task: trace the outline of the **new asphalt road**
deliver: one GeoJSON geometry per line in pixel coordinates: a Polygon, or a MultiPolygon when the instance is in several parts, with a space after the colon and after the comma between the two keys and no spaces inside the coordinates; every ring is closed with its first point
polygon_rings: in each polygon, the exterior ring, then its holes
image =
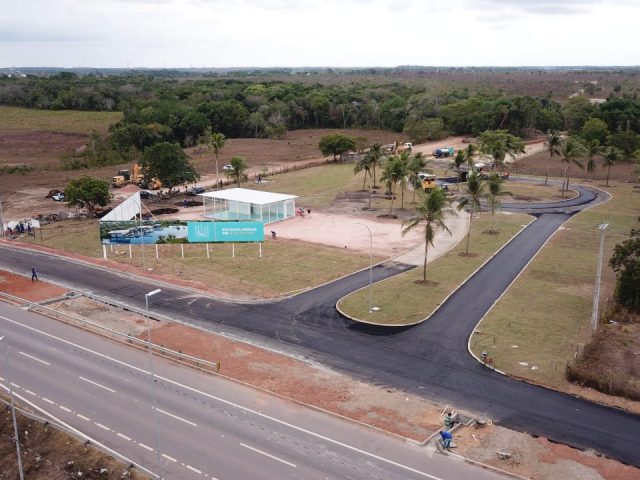
{"type": "MultiPolygon", "coordinates": [[[[289,299],[276,302],[239,304],[220,301],[166,285],[162,286],[162,294],[154,297],[154,311],[216,331],[254,340],[277,348],[309,357],[368,381],[410,391],[436,401],[444,402],[485,415],[505,426],[539,435],[582,448],[591,448],[621,461],[640,466],[640,417],[560,393],[507,378],[478,364],[466,351],[467,340],[474,326],[546,241],[569,216],[585,206],[601,199],[596,192],[580,188],[580,198],[558,204],[539,205],[535,208],[536,220],[502,250],[462,287],[425,323],[406,329],[377,329],[352,322],[340,316],[335,307],[336,301],[345,294],[368,283],[368,272],[364,271],[289,299]]],[[[144,294],[158,287],[155,283],[36,253],[0,247],[0,265],[15,271],[28,272],[32,265],[38,266],[43,278],[139,307],[144,307],[144,294]]],[[[374,268],[374,279],[381,279],[405,270],[406,266],[390,263],[374,268]]]]}
{"type": "Polygon", "coordinates": [[[156,358],[153,365],[157,419],[154,414],[149,357],[146,351],[135,349],[16,307],[0,304],[0,336],[4,335],[3,348],[9,347],[8,362],[0,361],[0,386],[11,385],[21,404],[27,403],[68,426],[77,429],[154,473],[168,479],[279,479],[482,480],[499,480],[502,476],[467,463],[458,457],[440,455],[417,445],[340,418],[298,405],[246,386],[156,358]]]}

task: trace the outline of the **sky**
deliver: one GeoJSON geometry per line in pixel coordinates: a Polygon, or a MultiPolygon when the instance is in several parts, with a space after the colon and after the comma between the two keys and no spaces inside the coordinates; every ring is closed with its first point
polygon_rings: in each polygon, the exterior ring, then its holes
{"type": "Polygon", "coordinates": [[[0,0],[0,67],[117,67],[121,68],[256,67],[390,67],[404,65],[441,66],[506,66],[639,65],[640,27],[640,0],[254,0],[0,0]]]}

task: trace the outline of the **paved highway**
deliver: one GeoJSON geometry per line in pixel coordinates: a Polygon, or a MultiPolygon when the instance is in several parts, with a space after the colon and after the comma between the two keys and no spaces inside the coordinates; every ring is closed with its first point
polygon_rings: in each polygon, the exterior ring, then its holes
{"type": "MultiPolygon", "coordinates": [[[[162,294],[154,298],[154,309],[165,315],[215,331],[251,339],[278,349],[306,356],[370,382],[407,390],[433,400],[452,404],[492,418],[505,426],[539,435],[582,448],[591,448],[628,463],[640,466],[640,417],[560,393],[509,379],[485,368],[470,357],[466,349],[467,340],[475,325],[544,243],[570,215],[587,204],[599,200],[590,190],[581,188],[581,197],[558,204],[539,205],[536,209],[537,220],[531,224],[460,289],[426,323],[406,329],[378,329],[349,321],[336,312],[335,303],[343,295],[368,283],[368,271],[363,271],[292,298],[271,303],[243,304],[224,302],[167,285],[162,286],[162,294]]],[[[125,304],[143,307],[145,293],[157,287],[156,283],[37,253],[21,251],[2,246],[0,250],[0,265],[15,271],[28,272],[32,265],[38,266],[43,278],[62,283],[79,290],[110,297],[125,304]]],[[[375,280],[406,270],[407,266],[390,263],[374,268],[375,280]]]]}
{"type": "Polygon", "coordinates": [[[148,358],[147,353],[12,306],[0,304],[0,335],[6,335],[10,346],[9,370],[4,362],[0,362],[0,380],[4,386],[11,380],[16,394],[62,421],[157,473],[156,453],[160,452],[162,477],[181,479],[379,479],[383,480],[422,479],[475,479],[486,480],[504,478],[497,474],[468,464],[453,456],[444,456],[410,442],[298,405],[219,377],[209,375],[157,358],[154,363],[159,433],[156,438],[148,358]]]}

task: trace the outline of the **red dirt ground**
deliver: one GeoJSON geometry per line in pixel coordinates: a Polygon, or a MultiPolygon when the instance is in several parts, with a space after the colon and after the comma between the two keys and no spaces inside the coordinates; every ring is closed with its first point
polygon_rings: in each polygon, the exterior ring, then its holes
{"type": "Polygon", "coordinates": [[[24,273],[30,277],[15,274],[4,271],[0,271],[0,291],[10,295],[22,298],[26,300],[36,302],[63,295],[68,292],[68,290],[46,282],[41,280],[32,283],[30,276],[30,270],[24,273]]]}

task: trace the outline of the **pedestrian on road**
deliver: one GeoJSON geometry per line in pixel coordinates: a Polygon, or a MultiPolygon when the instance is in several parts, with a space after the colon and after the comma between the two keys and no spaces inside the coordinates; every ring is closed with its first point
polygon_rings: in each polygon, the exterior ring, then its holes
{"type": "Polygon", "coordinates": [[[444,425],[447,430],[450,430],[453,426],[455,424],[455,420],[452,412],[449,412],[444,419],[444,425]]]}
{"type": "Polygon", "coordinates": [[[271,231],[272,239],[276,239],[276,233],[275,231],[271,231]]]}
{"type": "Polygon", "coordinates": [[[445,430],[444,430],[440,432],[440,433],[442,441],[442,445],[445,450],[450,449],[451,447],[451,443],[453,439],[452,435],[449,431],[445,430]]]}
{"type": "Polygon", "coordinates": [[[308,207],[307,212],[307,213],[310,218],[311,212],[311,211],[308,207]]]}
{"type": "Polygon", "coordinates": [[[38,281],[38,278],[37,273],[34,267],[32,269],[32,282],[38,281]]]}

